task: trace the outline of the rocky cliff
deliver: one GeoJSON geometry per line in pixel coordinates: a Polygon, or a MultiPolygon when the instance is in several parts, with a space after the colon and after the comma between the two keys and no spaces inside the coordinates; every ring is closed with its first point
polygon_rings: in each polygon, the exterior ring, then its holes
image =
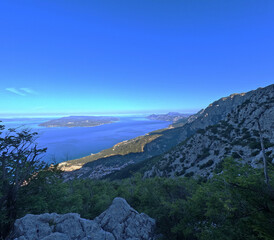
{"type": "Polygon", "coordinates": [[[145,177],[158,176],[166,176],[166,177],[199,175],[206,177],[210,176],[214,170],[225,157],[230,156],[237,159],[242,159],[243,162],[251,164],[254,167],[261,167],[263,163],[258,122],[261,127],[261,132],[268,160],[273,163],[274,155],[274,85],[243,94],[232,95],[226,98],[223,98],[215,102],[195,116],[195,118],[190,124],[193,129],[201,128],[194,134],[172,150],[163,155],[149,170],[145,172],[145,177]]]}
{"type": "Polygon", "coordinates": [[[100,240],[150,240],[154,239],[155,220],[143,213],[139,214],[137,211],[130,207],[124,199],[120,198],[115,198],[109,208],[99,216],[93,220],[81,219],[79,214],[71,213],[61,215],[54,213],[47,213],[39,215],[33,215],[29,214],[22,218],[17,220],[14,225],[14,231],[8,239],[21,240],[100,240]]]}

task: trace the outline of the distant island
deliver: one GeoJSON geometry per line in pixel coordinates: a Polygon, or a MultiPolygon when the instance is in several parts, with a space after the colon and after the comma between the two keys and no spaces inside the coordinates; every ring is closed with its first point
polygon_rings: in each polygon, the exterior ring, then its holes
{"type": "Polygon", "coordinates": [[[148,116],[147,118],[151,120],[157,120],[166,121],[170,121],[174,123],[182,119],[186,119],[192,114],[186,114],[175,112],[170,112],[166,114],[153,114],[148,116]]]}
{"type": "Polygon", "coordinates": [[[64,117],[57,119],[52,120],[39,124],[39,126],[48,127],[93,127],[106,124],[112,123],[120,120],[118,119],[120,118],[105,116],[71,116],[67,117],[64,117]]]}

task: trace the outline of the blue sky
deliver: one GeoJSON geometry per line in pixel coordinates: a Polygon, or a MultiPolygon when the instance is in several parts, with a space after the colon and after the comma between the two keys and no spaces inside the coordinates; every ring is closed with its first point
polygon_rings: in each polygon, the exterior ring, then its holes
{"type": "Polygon", "coordinates": [[[40,1],[34,0],[1,0],[0,8],[0,115],[41,114],[80,114],[147,113],[172,111],[193,112],[205,107],[213,101],[232,93],[248,91],[274,83],[274,1],[256,0],[183,0],[179,1],[167,0],[127,0],[123,1],[55,0],[40,1]]]}

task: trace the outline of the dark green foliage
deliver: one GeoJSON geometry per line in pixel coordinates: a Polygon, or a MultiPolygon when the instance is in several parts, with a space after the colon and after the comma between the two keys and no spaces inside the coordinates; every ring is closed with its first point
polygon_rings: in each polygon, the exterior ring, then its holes
{"type": "Polygon", "coordinates": [[[244,102],[243,102],[241,106],[240,107],[240,108],[244,108],[246,106],[251,103],[250,99],[248,99],[244,102]]]}
{"type": "Polygon", "coordinates": [[[186,172],[185,177],[192,177],[194,174],[194,172],[192,171],[187,173],[186,172]]]}
{"type": "Polygon", "coordinates": [[[266,149],[274,146],[274,143],[272,143],[269,141],[270,140],[265,138],[263,139],[264,143],[266,149]]]}
{"type": "Polygon", "coordinates": [[[238,154],[240,153],[234,152],[232,152],[232,157],[236,159],[239,158],[240,158],[242,157],[238,154]]]}
{"type": "Polygon", "coordinates": [[[243,135],[245,133],[248,132],[248,129],[246,128],[242,128],[242,130],[241,131],[243,135]]]}
{"type": "MultiPolygon", "coordinates": [[[[206,182],[204,178],[196,180],[192,178],[177,178],[173,179],[157,178],[143,179],[141,175],[136,175],[131,178],[117,181],[97,180],[79,180],[63,183],[55,171],[43,171],[27,185],[21,188],[20,192],[18,217],[22,217],[27,213],[59,212],[57,213],[78,212],[83,218],[93,219],[109,206],[114,197],[119,196],[125,198],[131,206],[140,212],[144,212],[157,220],[157,232],[163,234],[163,239],[169,240],[200,239],[204,240],[217,239],[258,239],[271,240],[274,235],[273,231],[274,209],[273,168],[270,172],[271,184],[267,187],[264,182],[263,172],[227,158],[226,160],[218,164],[222,172],[206,182]]],[[[195,173],[191,172],[185,175],[191,176],[195,173]]]]}
{"type": "Polygon", "coordinates": [[[223,160],[219,161],[215,166],[214,171],[215,174],[218,174],[222,172],[224,168],[224,161],[223,160]]]}
{"type": "Polygon", "coordinates": [[[243,139],[247,139],[251,137],[251,136],[250,132],[246,131],[248,132],[245,132],[242,138],[243,139]]]}
{"type": "Polygon", "coordinates": [[[218,127],[219,126],[215,125],[210,128],[210,129],[213,134],[217,134],[218,132],[218,127]]]}
{"type": "Polygon", "coordinates": [[[46,166],[41,160],[41,156],[47,150],[44,148],[40,149],[35,142],[37,134],[36,132],[32,132],[27,129],[20,130],[12,128],[7,130],[5,130],[4,126],[0,125],[0,232],[1,236],[6,236],[18,214],[18,199],[20,194],[21,186],[26,184],[35,174],[46,166]]]}
{"type": "Polygon", "coordinates": [[[229,147],[225,147],[225,153],[228,154],[230,150],[230,148],[229,147]]]}
{"type": "Polygon", "coordinates": [[[200,134],[204,134],[205,133],[205,129],[198,129],[196,132],[200,134]]]}
{"type": "Polygon", "coordinates": [[[261,147],[261,145],[259,141],[253,141],[249,143],[248,146],[252,149],[260,149],[261,147]]]}
{"type": "Polygon", "coordinates": [[[254,136],[257,137],[261,136],[259,135],[259,131],[255,130],[252,131],[254,136]]]}
{"type": "Polygon", "coordinates": [[[210,156],[209,148],[204,148],[202,153],[197,156],[197,161],[200,161],[204,159],[209,156],[210,156]]]}
{"type": "Polygon", "coordinates": [[[264,183],[262,171],[253,169],[249,166],[238,163],[229,159],[224,162],[224,171],[222,175],[216,176],[208,182],[201,184],[197,190],[187,202],[184,208],[184,216],[174,228],[178,236],[177,239],[253,239],[273,239],[274,233],[273,225],[274,221],[274,202],[273,181],[269,187],[264,183]]]}
{"type": "MultiPolygon", "coordinates": [[[[132,172],[142,166],[132,166],[120,175],[131,177],[126,179],[113,181],[105,180],[75,180],[64,183],[60,177],[60,173],[54,168],[43,170],[32,176],[28,184],[21,185],[18,191],[16,205],[16,218],[22,217],[28,213],[39,214],[47,212],[55,212],[60,213],[77,212],[84,218],[93,219],[106,209],[117,196],[125,198],[131,206],[140,212],[144,212],[157,220],[157,232],[163,234],[163,240],[194,240],[199,239],[203,240],[220,239],[234,240],[247,239],[272,240],[274,235],[273,227],[274,221],[274,171],[271,167],[269,171],[270,182],[268,186],[264,183],[263,171],[259,169],[254,169],[230,158],[216,164],[215,171],[216,175],[209,180],[202,178],[194,180],[194,172],[187,172],[185,176],[172,179],[166,178],[157,178],[143,179],[141,174],[132,176],[132,172]]],[[[2,233],[6,223],[11,221],[6,214],[4,207],[0,211],[1,221],[0,229],[2,233]]],[[[211,166],[214,162],[210,160],[199,168],[211,166]]],[[[187,166],[182,171],[175,174],[179,176],[185,173],[187,166]]],[[[206,148],[203,153],[206,157],[210,151],[206,148]]],[[[150,162],[158,161],[156,157],[149,159],[150,162]]],[[[1,190],[0,197],[5,193],[1,190]]]]}
{"type": "Polygon", "coordinates": [[[180,160],[180,161],[182,164],[185,160],[185,156],[182,156],[180,160]]]}
{"type": "Polygon", "coordinates": [[[213,165],[214,163],[214,161],[213,160],[209,160],[209,161],[203,164],[199,167],[201,169],[209,167],[213,165]]]}
{"type": "Polygon", "coordinates": [[[214,155],[217,155],[215,156],[219,155],[219,150],[214,150],[214,155]]]}
{"type": "Polygon", "coordinates": [[[260,150],[254,150],[256,151],[252,152],[251,156],[257,156],[260,152],[260,150]]]}

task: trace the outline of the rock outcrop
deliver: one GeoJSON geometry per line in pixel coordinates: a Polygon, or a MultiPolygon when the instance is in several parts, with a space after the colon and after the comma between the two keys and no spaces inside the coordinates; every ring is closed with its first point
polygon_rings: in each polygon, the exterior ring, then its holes
{"type": "Polygon", "coordinates": [[[29,214],[20,219],[17,219],[14,225],[14,231],[8,239],[21,240],[100,240],[153,240],[154,238],[155,220],[143,213],[139,214],[137,211],[130,207],[128,203],[122,198],[115,198],[109,208],[99,216],[93,220],[82,219],[78,213],[70,213],[61,215],[56,213],[36,215],[29,214]]]}
{"type": "Polygon", "coordinates": [[[149,217],[143,213],[139,214],[137,211],[130,207],[124,199],[120,198],[116,198],[108,209],[96,218],[95,220],[102,228],[105,232],[110,232],[114,235],[115,239],[126,239],[130,240],[130,239],[134,240],[141,239],[153,239],[155,220],[149,217]]]}

